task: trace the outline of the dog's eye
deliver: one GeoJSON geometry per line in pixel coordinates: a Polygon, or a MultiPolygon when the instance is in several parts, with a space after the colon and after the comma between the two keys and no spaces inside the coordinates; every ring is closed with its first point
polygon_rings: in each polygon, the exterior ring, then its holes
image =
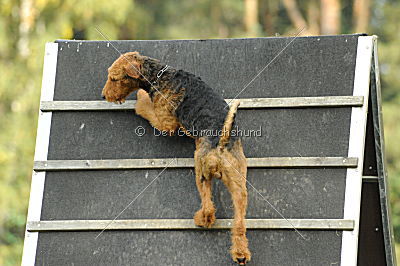
{"type": "Polygon", "coordinates": [[[114,82],[117,81],[118,81],[118,80],[114,78],[110,78],[110,80],[114,82]]]}

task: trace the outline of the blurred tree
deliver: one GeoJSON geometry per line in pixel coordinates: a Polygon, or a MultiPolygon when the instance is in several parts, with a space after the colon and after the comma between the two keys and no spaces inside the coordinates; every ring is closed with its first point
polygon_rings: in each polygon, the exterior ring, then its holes
{"type": "Polygon", "coordinates": [[[29,33],[33,27],[34,23],[35,16],[33,6],[33,0],[22,0],[21,2],[20,15],[19,34],[18,47],[21,57],[25,57],[29,55],[29,33]]]}
{"type": "Polygon", "coordinates": [[[310,35],[319,35],[320,33],[320,9],[317,0],[310,0],[308,1],[307,10],[307,15],[308,27],[308,31],[310,35]]]}
{"type": "Polygon", "coordinates": [[[258,30],[258,0],[244,0],[244,20],[245,30],[248,37],[252,37],[257,36],[258,30]]]}
{"type": "Polygon", "coordinates": [[[0,265],[20,265],[30,180],[36,131],[44,47],[45,42],[61,39],[104,39],[95,29],[95,25],[111,39],[141,39],[218,38],[252,36],[268,36],[280,34],[295,35],[304,25],[308,26],[305,34],[327,34],[361,32],[370,32],[380,35],[379,50],[384,106],[385,132],[388,164],[391,187],[396,240],[400,241],[400,151],[395,144],[400,137],[400,130],[398,106],[400,102],[400,30],[400,4],[398,0],[306,0],[302,1],[290,0],[271,0],[267,1],[249,0],[194,0],[190,1],[168,0],[120,0],[117,4],[111,1],[103,0],[0,0],[0,71],[2,75],[0,82],[0,265]]]}
{"type": "Polygon", "coordinates": [[[353,14],[354,24],[354,31],[360,33],[367,32],[370,19],[370,0],[354,0],[353,14]]]}
{"type": "Polygon", "coordinates": [[[321,24],[321,34],[326,35],[331,35],[340,33],[340,25],[341,21],[340,14],[341,16],[340,0],[321,0],[321,12],[320,16],[321,24]]]}
{"type": "Polygon", "coordinates": [[[259,13],[263,15],[260,18],[260,22],[263,26],[263,30],[264,30],[266,35],[275,35],[276,33],[276,22],[278,18],[279,5],[279,1],[261,1],[260,4],[260,9],[259,13]]]}
{"type": "Polygon", "coordinates": [[[36,130],[44,47],[45,41],[53,41],[59,38],[73,38],[73,29],[81,25],[86,29],[97,25],[97,20],[102,21],[110,35],[114,38],[113,32],[117,31],[120,23],[125,20],[126,12],[132,5],[132,0],[121,0],[118,5],[104,0],[67,1],[55,0],[22,0],[18,1],[2,0],[0,7],[0,70],[2,74],[0,81],[0,265],[19,265],[21,259],[28,200],[36,130]]]}
{"type": "Polygon", "coordinates": [[[316,0],[310,0],[304,4],[304,9],[306,10],[307,20],[306,20],[301,11],[298,5],[296,0],[282,0],[283,4],[285,8],[290,20],[293,25],[298,30],[304,29],[301,35],[319,35],[320,33],[319,13],[319,9],[318,4],[316,0]]]}
{"type": "Polygon", "coordinates": [[[306,29],[303,31],[305,35],[309,35],[308,34],[307,24],[300,11],[297,5],[297,4],[296,0],[283,0],[283,3],[285,7],[289,17],[294,26],[298,29],[304,29],[302,28],[306,29]]]}

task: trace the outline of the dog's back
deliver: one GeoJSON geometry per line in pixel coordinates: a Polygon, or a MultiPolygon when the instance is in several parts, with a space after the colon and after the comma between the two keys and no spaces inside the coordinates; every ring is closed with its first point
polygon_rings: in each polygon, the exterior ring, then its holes
{"type": "Polygon", "coordinates": [[[217,146],[220,140],[221,134],[224,128],[224,124],[230,108],[221,95],[217,93],[207,84],[198,77],[192,74],[182,70],[178,70],[174,79],[179,82],[179,87],[183,88],[184,94],[181,102],[176,110],[176,115],[183,127],[197,137],[206,137],[213,148],[217,146]]]}

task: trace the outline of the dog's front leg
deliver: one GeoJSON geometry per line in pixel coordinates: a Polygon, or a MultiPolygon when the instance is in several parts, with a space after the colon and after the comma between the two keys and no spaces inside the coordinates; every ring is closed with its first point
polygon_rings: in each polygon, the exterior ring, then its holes
{"type": "Polygon", "coordinates": [[[137,93],[137,101],[135,107],[136,114],[140,115],[142,117],[150,122],[153,126],[159,124],[159,122],[154,110],[154,105],[149,95],[145,90],[141,89],[139,89],[137,93]]]}
{"type": "Polygon", "coordinates": [[[178,125],[176,118],[170,114],[163,112],[156,112],[154,104],[151,99],[148,93],[145,90],[141,89],[137,93],[137,101],[135,107],[136,114],[140,115],[140,116],[149,121],[151,125],[160,131],[164,131],[172,135],[173,135],[178,125]]]}

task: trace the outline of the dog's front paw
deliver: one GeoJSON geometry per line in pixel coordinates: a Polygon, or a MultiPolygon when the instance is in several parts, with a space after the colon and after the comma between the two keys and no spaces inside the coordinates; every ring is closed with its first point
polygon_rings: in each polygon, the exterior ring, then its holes
{"type": "Polygon", "coordinates": [[[146,99],[150,99],[150,97],[148,93],[144,90],[143,89],[139,89],[137,92],[137,98],[138,100],[142,100],[146,98],[146,99]]]}
{"type": "Polygon", "coordinates": [[[147,92],[141,89],[137,92],[137,101],[135,106],[135,110],[138,115],[145,116],[149,111],[149,109],[153,104],[147,92]]]}
{"type": "Polygon", "coordinates": [[[231,249],[231,253],[232,257],[233,260],[240,265],[246,265],[247,262],[251,260],[251,254],[248,248],[248,243],[247,239],[245,235],[241,236],[235,236],[233,240],[233,245],[231,249]]]}
{"type": "Polygon", "coordinates": [[[216,218],[215,217],[215,208],[211,208],[207,209],[201,209],[196,212],[194,216],[194,221],[196,225],[201,227],[210,228],[214,223],[216,218]]]}

